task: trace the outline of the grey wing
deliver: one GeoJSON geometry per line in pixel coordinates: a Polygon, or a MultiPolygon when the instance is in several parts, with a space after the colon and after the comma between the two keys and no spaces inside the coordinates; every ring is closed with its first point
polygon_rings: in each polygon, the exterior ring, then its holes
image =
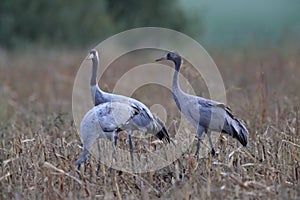
{"type": "Polygon", "coordinates": [[[97,115],[98,121],[101,127],[104,131],[112,131],[116,130],[121,129],[131,120],[137,115],[139,114],[139,110],[134,106],[136,105],[120,102],[107,102],[109,103],[102,104],[96,107],[100,107],[97,110],[97,115]]]}
{"type": "Polygon", "coordinates": [[[110,103],[103,103],[105,104],[101,104],[95,107],[95,114],[98,122],[101,128],[104,132],[112,132],[118,129],[118,124],[115,122],[113,113],[112,112],[112,108],[110,103]]]}
{"type": "Polygon", "coordinates": [[[226,118],[224,126],[222,132],[228,133],[230,135],[235,138],[244,146],[246,146],[248,141],[249,133],[247,129],[241,120],[236,118],[229,109],[226,108],[226,118]]]}
{"type": "Polygon", "coordinates": [[[221,116],[218,118],[223,119],[224,123],[224,124],[222,127],[221,131],[230,135],[234,138],[235,138],[244,146],[248,145],[247,144],[249,133],[247,129],[243,123],[241,119],[236,118],[229,107],[221,103],[211,101],[211,102],[208,103],[215,108],[215,109],[220,110],[221,116]]]}
{"type": "Polygon", "coordinates": [[[129,97],[127,97],[120,95],[113,95],[111,100],[115,102],[122,102],[127,103],[133,105],[139,110],[139,114],[136,116],[135,116],[133,120],[134,120],[135,124],[141,127],[144,127],[148,125],[152,122],[153,118],[153,116],[150,110],[144,104],[137,100],[129,97]]]}
{"type": "Polygon", "coordinates": [[[148,126],[152,122],[154,118],[152,113],[151,112],[145,105],[138,101],[130,98],[130,103],[134,105],[137,110],[139,111],[138,115],[134,116],[133,120],[136,125],[140,127],[144,127],[148,126]]]}
{"type": "Polygon", "coordinates": [[[198,101],[198,115],[194,114],[193,117],[198,117],[198,119],[199,125],[200,125],[206,129],[210,129],[216,131],[221,131],[223,127],[225,119],[226,113],[224,109],[220,107],[215,106],[212,102],[206,101],[201,101],[198,101]]]}
{"type": "Polygon", "coordinates": [[[209,104],[207,104],[205,99],[190,95],[184,102],[187,106],[183,106],[182,112],[184,113],[187,118],[193,125],[196,129],[199,125],[206,129],[209,128],[211,120],[212,106],[209,104]]]}

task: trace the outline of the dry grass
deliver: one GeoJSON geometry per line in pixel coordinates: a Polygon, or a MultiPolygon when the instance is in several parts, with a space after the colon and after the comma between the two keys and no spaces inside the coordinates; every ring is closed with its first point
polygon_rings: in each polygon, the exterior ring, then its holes
{"type": "MultiPolygon", "coordinates": [[[[133,199],[141,198],[146,199],[158,198],[185,199],[204,199],[208,198],[239,199],[275,198],[290,199],[300,199],[300,105],[299,101],[300,67],[299,49],[285,48],[284,50],[275,49],[259,52],[248,50],[241,52],[214,52],[212,56],[219,67],[226,85],[229,104],[240,117],[246,120],[250,133],[250,140],[247,147],[241,149],[235,140],[226,136],[221,136],[216,144],[220,154],[215,158],[208,157],[197,160],[193,157],[193,148],[180,159],[169,166],[157,171],[140,174],[144,186],[142,190],[137,189],[132,175],[115,171],[109,172],[107,167],[103,166],[101,175],[97,177],[95,173],[97,162],[94,158],[89,158],[77,177],[72,163],[79,157],[81,142],[73,123],[71,111],[71,96],[73,80],[83,56],[77,52],[69,53],[61,51],[16,52],[0,51],[0,125],[1,129],[0,158],[1,163],[0,174],[1,199],[21,198],[32,199],[49,198],[62,199],[66,198],[77,199],[85,197],[93,199],[95,198],[116,199],[120,198],[133,199]]],[[[171,124],[178,111],[172,107],[169,122],[171,135],[175,129],[171,124]]],[[[100,82],[110,85],[110,72],[100,82]]],[[[182,72],[188,77],[195,77],[186,70],[182,72]]],[[[195,78],[195,84],[200,80],[195,78]]]]}

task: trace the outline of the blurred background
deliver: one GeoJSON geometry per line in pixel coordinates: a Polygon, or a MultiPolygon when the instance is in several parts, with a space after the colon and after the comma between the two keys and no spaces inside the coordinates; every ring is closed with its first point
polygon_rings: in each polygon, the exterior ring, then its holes
{"type": "MultiPolygon", "coordinates": [[[[263,71],[270,92],[290,92],[284,95],[300,93],[295,89],[299,70],[298,64],[300,29],[300,5],[298,1],[267,0],[263,2],[257,0],[249,2],[234,0],[223,2],[215,0],[211,1],[155,0],[151,1],[123,0],[108,1],[110,0],[65,1],[55,0],[51,1],[43,0],[2,0],[0,4],[0,77],[2,102],[0,110],[0,119],[6,118],[13,115],[12,109],[29,106],[29,105],[42,110],[49,107],[54,107],[62,112],[71,112],[71,96],[73,80],[80,65],[89,50],[105,39],[122,31],[136,27],[151,26],[164,27],[180,31],[195,39],[208,51],[221,71],[227,89],[234,94],[240,94],[236,88],[242,89],[248,93],[256,90],[259,77],[263,71]],[[289,81],[287,89],[283,80],[289,81]]],[[[113,84],[109,82],[117,70],[104,76],[100,84],[112,90],[113,84]]]]}
{"type": "MultiPolygon", "coordinates": [[[[216,171],[209,158],[196,164],[194,160],[184,160],[180,166],[185,175],[180,176],[188,180],[194,188],[189,191],[189,186],[179,189],[169,180],[174,170],[164,169],[160,172],[156,172],[158,177],[167,171],[163,178],[149,179],[154,174],[144,177],[158,190],[179,196],[188,193],[205,198],[245,198],[245,194],[251,198],[274,197],[279,193],[283,199],[299,197],[299,175],[300,95],[300,6],[299,0],[254,0],[250,1],[232,0],[223,1],[213,0],[208,1],[190,0],[153,0],[149,1],[133,0],[50,0],[0,0],[0,122],[1,150],[0,195],[3,199],[12,198],[33,197],[37,198],[50,196],[60,198],[73,194],[84,198],[86,193],[95,194],[104,190],[113,193],[110,182],[103,178],[84,178],[84,186],[78,184],[66,176],[55,176],[55,166],[66,171],[79,156],[81,141],[73,122],[72,109],[72,90],[76,73],[89,50],[105,39],[120,32],[133,28],[146,26],[165,27],[182,32],[198,41],[208,52],[219,68],[225,84],[228,104],[237,115],[245,121],[250,133],[250,143],[245,151],[249,153],[234,152],[237,146],[232,139],[220,139],[219,146],[225,164],[216,171]],[[196,174],[188,170],[199,165],[196,174]],[[42,163],[47,162],[53,164],[44,169],[42,163]],[[245,186],[242,181],[253,181],[245,186]],[[232,179],[225,174],[234,174],[232,179]],[[240,163],[251,163],[241,167],[240,163]],[[174,187],[173,194],[169,188],[174,187]]],[[[116,61],[110,69],[100,78],[99,84],[105,91],[112,91],[117,80],[122,74],[134,67],[140,54],[137,52],[127,60],[123,57],[116,61]]],[[[197,94],[209,98],[205,85],[201,77],[188,67],[180,71],[192,84],[197,94]]],[[[162,100],[166,105],[170,105],[167,122],[170,134],[174,134],[174,125],[178,111],[169,93],[169,97],[162,100]]],[[[129,187],[126,181],[132,176],[119,176],[126,184],[121,183],[122,193],[129,187]]],[[[143,96],[142,92],[138,89],[136,97],[147,104],[147,99],[156,97],[143,96]]],[[[130,185],[128,190],[132,196],[137,189],[130,185]]],[[[153,91],[145,85],[144,90],[153,91]]],[[[93,171],[93,162],[89,167],[93,171]]]]}
{"type": "Polygon", "coordinates": [[[3,48],[23,48],[33,44],[37,45],[55,47],[62,46],[89,47],[106,38],[121,31],[136,27],[149,26],[165,27],[181,31],[193,37],[207,48],[214,47],[244,47],[256,45],[262,47],[266,45],[277,45],[292,40],[299,40],[300,27],[299,22],[300,15],[299,11],[300,5],[298,1],[267,0],[263,2],[256,0],[250,2],[234,0],[230,0],[225,3],[217,0],[207,1],[188,0],[190,1],[178,0],[174,1],[168,0],[145,2],[140,2],[136,0],[129,0],[125,1],[119,0],[112,1],[106,0],[90,0],[83,2],[79,0],[71,1],[64,1],[54,0],[50,2],[45,0],[40,1],[36,0],[14,0],[10,1],[5,0],[0,2],[0,43],[3,48]]]}

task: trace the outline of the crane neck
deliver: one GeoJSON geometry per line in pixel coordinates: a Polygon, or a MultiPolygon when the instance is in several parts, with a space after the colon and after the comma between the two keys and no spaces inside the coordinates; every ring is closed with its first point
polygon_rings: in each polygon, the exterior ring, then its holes
{"type": "Polygon", "coordinates": [[[179,71],[175,70],[174,73],[173,77],[172,90],[173,92],[177,92],[181,91],[179,83],[178,78],[179,71]]]}
{"type": "Polygon", "coordinates": [[[175,71],[173,76],[172,89],[172,94],[176,104],[179,109],[180,110],[181,110],[180,103],[179,101],[180,97],[184,95],[184,92],[181,90],[178,79],[179,70],[180,68],[181,62],[174,62],[175,64],[175,71]]]}
{"type": "Polygon", "coordinates": [[[98,59],[93,59],[92,62],[92,74],[91,78],[90,85],[93,86],[97,84],[97,79],[96,81],[97,77],[98,63],[99,63],[98,59]]]}
{"type": "Polygon", "coordinates": [[[97,77],[98,63],[99,63],[98,59],[93,59],[92,62],[92,74],[90,83],[91,89],[91,94],[94,105],[96,106],[104,102],[107,102],[111,100],[111,98],[109,94],[101,90],[97,83],[97,77]]]}

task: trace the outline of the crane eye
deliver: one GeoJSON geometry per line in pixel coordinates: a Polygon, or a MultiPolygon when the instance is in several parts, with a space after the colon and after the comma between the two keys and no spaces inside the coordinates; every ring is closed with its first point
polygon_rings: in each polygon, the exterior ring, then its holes
{"type": "Polygon", "coordinates": [[[170,59],[171,58],[171,54],[169,52],[167,55],[167,59],[170,59]]]}

